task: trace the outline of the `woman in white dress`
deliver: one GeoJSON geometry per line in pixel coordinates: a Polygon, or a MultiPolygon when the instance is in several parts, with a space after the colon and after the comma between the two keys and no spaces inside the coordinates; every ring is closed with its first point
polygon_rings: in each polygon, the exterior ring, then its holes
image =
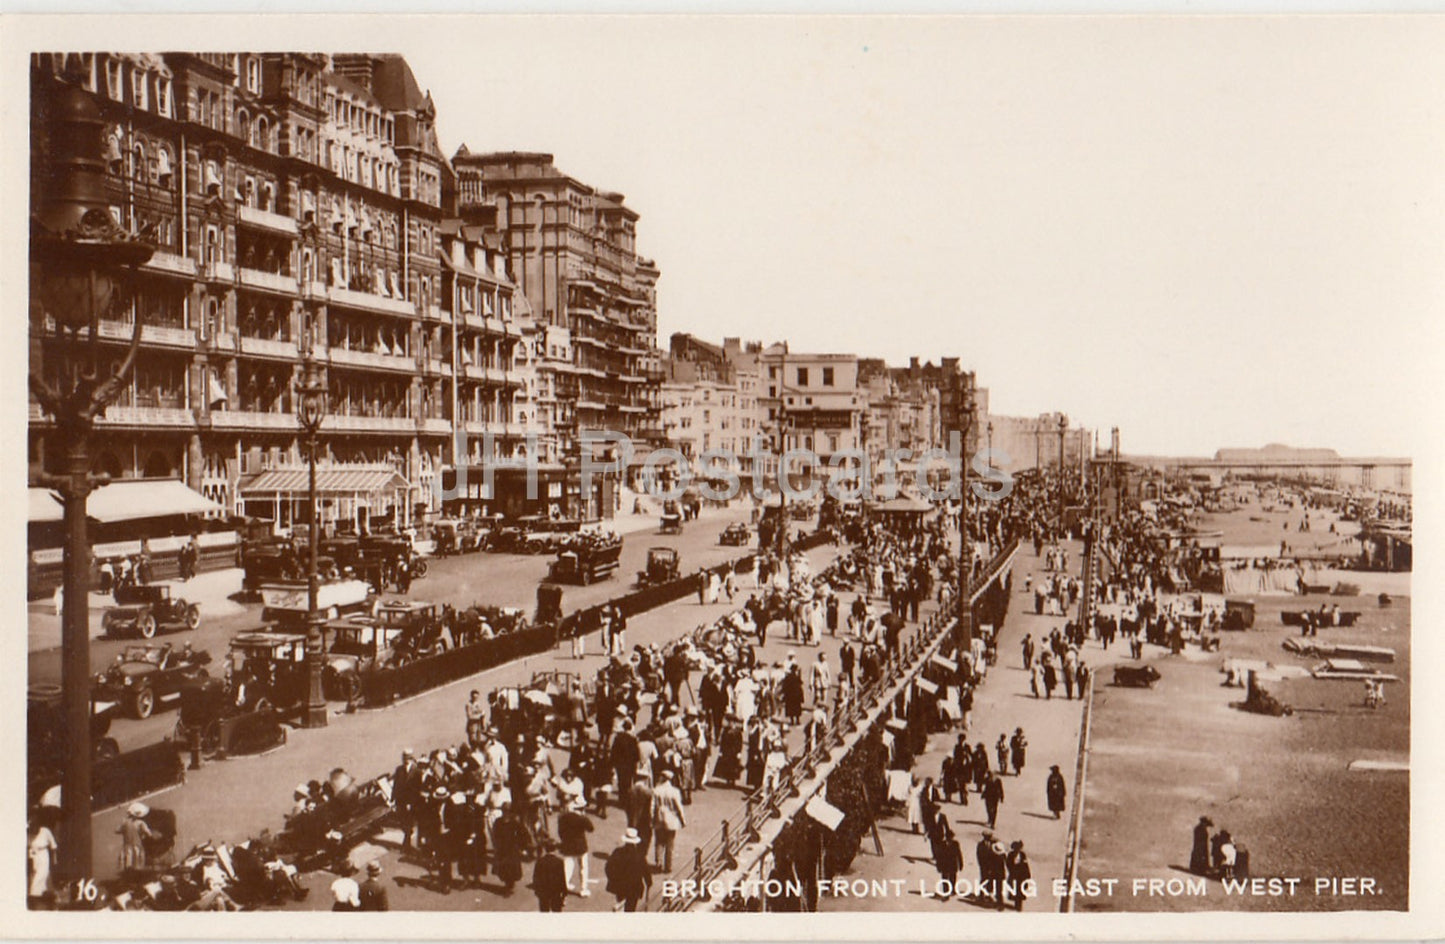
{"type": "Polygon", "coordinates": [[[29,885],[28,890],[28,903],[31,908],[48,908],[53,906],[51,883],[52,866],[58,845],[52,832],[45,826],[32,822],[28,832],[29,885]]]}

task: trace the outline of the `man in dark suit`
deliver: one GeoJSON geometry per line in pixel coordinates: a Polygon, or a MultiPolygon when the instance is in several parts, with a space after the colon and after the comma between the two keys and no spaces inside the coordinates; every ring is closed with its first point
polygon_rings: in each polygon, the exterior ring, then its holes
{"type": "Polygon", "coordinates": [[[379,861],[373,860],[367,864],[367,879],[360,887],[359,895],[360,911],[376,911],[383,912],[389,910],[389,903],[387,891],[381,881],[382,868],[379,861]]]}
{"type": "Polygon", "coordinates": [[[995,828],[998,808],[1004,797],[1004,791],[1001,778],[995,773],[990,772],[983,786],[982,797],[986,808],[989,828],[995,828]]]}
{"type": "Polygon", "coordinates": [[[639,901],[646,895],[651,885],[651,876],[642,839],[637,829],[628,829],[620,846],[611,853],[606,866],[607,888],[623,906],[624,912],[635,912],[639,901]]]}
{"type": "Polygon", "coordinates": [[[610,757],[611,766],[617,778],[619,804],[626,808],[631,793],[631,789],[641,757],[640,748],[630,719],[624,719],[620,730],[614,736],[611,748],[610,757]]]}
{"type": "Polygon", "coordinates": [[[568,893],[563,859],[557,854],[554,844],[549,840],[542,840],[541,853],[535,865],[532,886],[537,897],[540,912],[561,912],[568,893]]]}
{"type": "Polygon", "coordinates": [[[412,843],[412,834],[417,824],[417,807],[421,800],[422,771],[412,750],[408,748],[403,751],[402,760],[393,773],[392,799],[402,826],[405,847],[410,847],[412,843]]]}

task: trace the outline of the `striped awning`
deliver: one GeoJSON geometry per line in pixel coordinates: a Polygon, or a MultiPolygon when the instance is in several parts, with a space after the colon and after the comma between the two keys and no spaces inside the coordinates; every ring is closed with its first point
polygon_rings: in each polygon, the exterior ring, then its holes
{"type": "MultiPolygon", "coordinates": [[[[334,468],[317,468],[317,492],[324,495],[374,495],[379,493],[409,489],[409,484],[405,477],[391,469],[364,468],[360,469],[334,468]]],[[[248,499],[305,494],[309,488],[309,470],[304,468],[273,469],[261,473],[251,482],[240,488],[241,497],[248,499]]]]}

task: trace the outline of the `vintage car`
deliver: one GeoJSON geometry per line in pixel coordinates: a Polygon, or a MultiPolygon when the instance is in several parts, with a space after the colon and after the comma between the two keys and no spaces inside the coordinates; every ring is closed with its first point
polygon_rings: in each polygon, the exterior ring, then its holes
{"type": "Polygon", "coordinates": [[[238,634],[231,640],[226,669],[228,688],[231,701],[243,710],[260,710],[268,706],[288,713],[306,705],[308,684],[304,635],[262,629],[238,634]]]}
{"type": "Polygon", "coordinates": [[[175,585],[166,583],[150,584],[125,584],[115,588],[115,598],[118,605],[107,609],[101,618],[104,635],[112,638],[131,635],[150,640],[160,631],[174,631],[197,628],[200,624],[199,607],[174,594],[175,585]]]}
{"type": "Polygon", "coordinates": [[[747,546],[751,541],[751,532],[746,524],[738,522],[730,525],[721,532],[718,543],[725,546],[747,546]]]}
{"type": "Polygon", "coordinates": [[[645,568],[637,573],[637,585],[644,588],[668,582],[677,578],[679,571],[679,555],[676,549],[663,546],[649,547],[645,568]]]}
{"type": "Polygon", "coordinates": [[[378,669],[397,667],[438,652],[442,646],[437,606],[428,602],[391,601],[379,606],[374,618],[356,618],[331,624],[332,639],[328,651],[328,661],[323,677],[324,690],[328,698],[351,701],[360,695],[362,676],[378,669]]]}
{"type": "Polygon", "coordinates": [[[468,518],[455,519],[451,518],[444,518],[433,523],[432,528],[437,556],[475,552],[483,549],[487,542],[488,532],[475,521],[468,518]]]}
{"type": "Polygon", "coordinates": [[[587,584],[610,577],[619,565],[622,543],[620,539],[602,542],[571,540],[559,553],[549,567],[547,581],[587,584]]]}
{"type": "Polygon", "coordinates": [[[237,706],[222,679],[208,678],[188,684],[181,689],[179,709],[173,739],[181,748],[198,749],[204,756],[236,756],[260,753],[286,743],[287,733],[279,712],[266,704],[255,710],[247,710],[237,706]]]}
{"type": "Polygon", "coordinates": [[[167,643],[162,645],[143,645],[127,646],[111,665],[95,676],[92,690],[95,698],[118,703],[132,717],[142,719],[149,717],[161,702],[174,703],[179,699],[181,688],[189,682],[209,677],[204,667],[211,662],[208,651],[193,652],[189,645],[178,651],[167,643]]]}
{"type": "Polygon", "coordinates": [[[664,502],[660,525],[660,533],[667,534],[681,534],[683,526],[683,514],[681,506],[677,501],[668,500],[664,502]]]}

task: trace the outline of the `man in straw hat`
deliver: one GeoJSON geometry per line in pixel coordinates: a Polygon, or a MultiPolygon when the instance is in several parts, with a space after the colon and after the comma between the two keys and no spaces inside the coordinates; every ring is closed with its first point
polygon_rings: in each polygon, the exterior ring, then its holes
{"type": "Polygon", "coordinates": [[[621,843],[609,856],[606,868],[607,890],[615,896],[618,904],[624,912],[635,912],[639,901],[645,897],[651,885],[651,877],[641,836],[635,828],[628,828],[621,843]]]}

